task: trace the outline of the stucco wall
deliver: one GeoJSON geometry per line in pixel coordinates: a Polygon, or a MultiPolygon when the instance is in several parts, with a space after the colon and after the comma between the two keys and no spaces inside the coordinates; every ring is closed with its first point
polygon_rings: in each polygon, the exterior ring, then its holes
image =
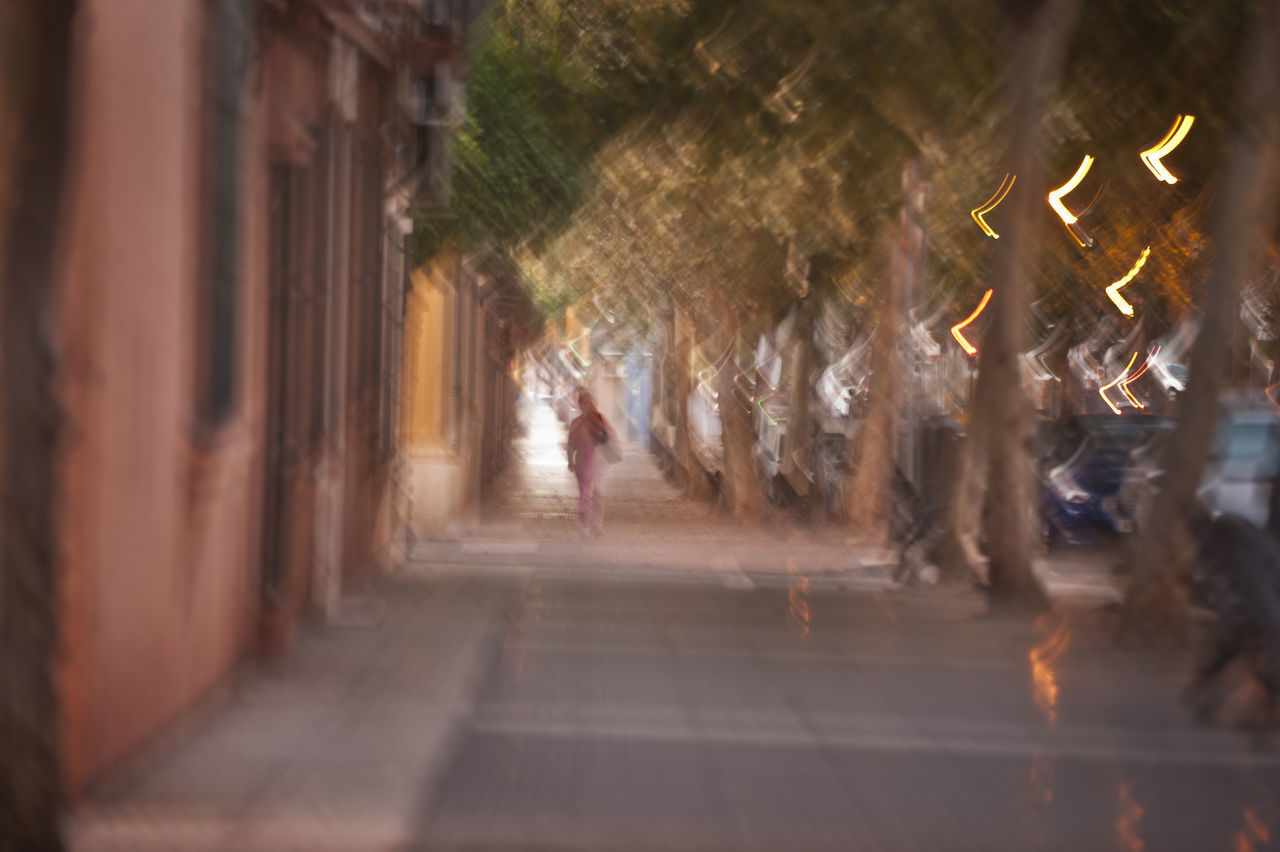
{"type": "MultiPolygon", "coordinates": [[[[68,353],[66,392],[70,434],[64,468],[65,761],[72,790],[115,761],[217,682],[232,666],[252,636],[258,564],[256,520],[260,494],[260,405],[263,343],[264,177],[258,166],[245,171],[246,208],[257,211],[243,220],[238,408],[230,421],[205,441],[195,439],[199,210],[201,162],[201,3],[196,0],[86,0],[82,12],[78,150],[73,175],[68,253],[61,328],[68,353]]],[[[261,146],[261,132],[254,131],[248,144],[261,146]]]]}

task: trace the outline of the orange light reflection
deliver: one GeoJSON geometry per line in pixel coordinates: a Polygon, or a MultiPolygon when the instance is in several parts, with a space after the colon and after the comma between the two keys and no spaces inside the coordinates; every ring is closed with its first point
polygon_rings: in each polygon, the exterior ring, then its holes
{"type": "Polygon", "coordinates": [[[1280,411],[1280,402],[1278,402],[1275,395],[1275,391],[1280,388],[1280,382],[1264,389],[1264,393],[1272,404],[1280,411]]]}
{"type": "Polygon", "coordinates": [[[1120,389],[1135,407],[1141,409],[1145,409],[1145,404],[1138,399],[1128,388],[1131,383],[1135,381],[1147,372],[1152,358],[1156,356],[1159,352],[1161,347],[1157,346],[1150,353],[1138,370],[1120,382],[1120,389]]]}
{"type": "Polygon", "coordinates": [[[1269,844],[1271,839],[1271,833],[1268,826],[1259,818],[1253,808],[1245,808],[1242,815],[1244,826],[1234,834],[1234,852],[1253,852],[1257,848],[1256,843],[1269,844]]]}
{"type": "MultiPolygon", "coordinates": [[[[1064,616],[1058,615],[1059,623],[1050,635],[1030,650],[1028,656],[1031,667],[1034,700],[1050,724],[1057,723],[1057,710],[1058,688],[1054,664],[1068,648],[1071,634],[1068,622],[1064,616]]],[[[1043,626],[1047,614],[1037,619],[1037,626],[1043,626]]]]}
{"type": "Polygon", "coordinates": [[[1099,394],[1116,416],[1121,414],[1121,410],[1111,401],[1106,392],[1112,387],[1125,380],[1136,359],[1138,353],[1135,351],[1124,371],[1111,381],[1099,388],[1099,394]]]}
{"type": "Polygon", "coordinates": [[[1119,814],[1116,823],[1116,832],[1121,847],[1129,852],[1142,852],[1145,846],[1145,841],[1141,839],[1138,830],[1145,811],[1134,799],[1127,783],[1121,781],[1117,793],[1119,814]]]}
{"type": "Polygon", "coordinates": [[[971,216],[979,226],[986,234],[994,239],[999,239],[999,235],[986,223],[983,217],[1001,203],[1006,196],[1016,180],[1016,175],[1007,172],[996,192],[986,203],[971,211],[971,216]]]}
{"type": "Polygon", "coordinates": [[[810,584],[808,578],[796,570],[793,560],[788,559],[787,566],[791,578],[788,582],[789,615],[800,627],[803,635],[809,636],[811,628],[810,619],[811,617],[809,599],[810,584]]]}
{"type": "Polygon", "coordinates": [[[977,353],[977,349],[963,336],[962,331],[976,319],[984,309],[992,296],[993,290],[989,288],[984,294],[980,302],[973,312],[964,320],[951,328],[951,333],[968,355],[972,357],[977,353]]]}

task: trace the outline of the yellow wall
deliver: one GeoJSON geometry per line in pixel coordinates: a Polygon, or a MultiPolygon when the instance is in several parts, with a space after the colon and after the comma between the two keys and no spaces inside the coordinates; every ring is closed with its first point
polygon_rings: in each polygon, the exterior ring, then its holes
{"type": "Polygon", "coordinates": [[[446,443],[452,344],[453,287],[446,274],[454,265],[446,258],[411,271],[412,291],[407,301],[405,323],[401,437],[403,446],[409,450],[440,446],[446,443]]]}

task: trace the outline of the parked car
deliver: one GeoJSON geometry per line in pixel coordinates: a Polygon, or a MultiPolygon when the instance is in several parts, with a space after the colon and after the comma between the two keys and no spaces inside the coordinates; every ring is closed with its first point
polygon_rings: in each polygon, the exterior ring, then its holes
{"type": "Polygon", "coordinates": [[[1057,419],[1042,420],[1037,429],[1041,464],[1044,469],[1060,464],[1072,456],[1086,439],[1092,438],[1099,445],[1123,446],[1130,450],[1146,445],[1153,437],[1165,435],[1172,429],[1175,421],[1166,417],[1134,413],[1117,416],[1108,413],[1098,414],[1073,415],[1057,419]]]}
{"type": "Polygon", "coordinates": [[[1131,468],[1133,452],[1162,439],[1173,428],[1173,421],[1167,418],[1145,415],[1080,415],[1044,423],[1040,429],[1041,486],[1043,535],[1050,548],[1059,543],[1083,544],[1100,541],[1103,535],[1126,534],[1134,531],[1135,523],[1130,504],[1121,499],[1121,492],[1133,475],[1131,468]]]}

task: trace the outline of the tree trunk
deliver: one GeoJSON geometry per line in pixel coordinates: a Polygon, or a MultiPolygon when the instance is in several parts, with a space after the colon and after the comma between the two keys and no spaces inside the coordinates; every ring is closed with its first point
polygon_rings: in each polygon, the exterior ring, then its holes
{"type": "MultiPolygon", "coordinates": [[[[929,559],[939,568],[939,581],[946,584],[958,584],[973,581],[980,556],[976,541],[981,516],[975,508],[981,506],[981,484],[974,472],[982,468],[982,459],[973,457],[985,448],[967,435],[945,449],[947,456],[939,461],[943,468],[940,478],[946,485],[946,496],[938,511],[942,530],[929,551],[929,559]]],[[[970,431],[985,434],[980,423],[970,420],[970,431]]]]}
{"type": "Polygon", "coordinates": [[[692,323],[684,312],[678,307],[674,307],[670,328],[673,333],[676,383],[675,396],[676,409],[674,454],[680,484],[686,497],[705,500],[711,493],[707,477],[693,449],[690,431],[688,404],[692,388],[692,323]]]}
{"type": "Polygon", "coordinates": [[[55,524],[56,456],[61,417],[53,386],[56,364],[52,335],[55,264],[68,142],[74,0],[46,0],[36,3],[9,3],[0,8],[0,194],[0,406],[0,772],[0,851],[42,852],[63,849],[59,831],[60,786],[57,729],[59,717],[54,668],[58,640],[55,524]]]}
{"type": "Polygon", "coordinates": [[[739,325],[735,320],[727,330],[724,344],[730,348],[730,356],[717,375],[717,392],[723,444],[723,497],[734,518],[744,523],[761,519],[766,511],[766,502],[755,461],[755,438],[751,408],[754,403],[739,392],[735,379],[737,368],[734,356],[739,336],[739,325]]]}
{"type": "Polygon", "coordinates": [[[983,517],[988,559],[988,592],[992,607],[1038,610],[1048,607],[1048,597],[1032,569],[1032,465],[1027,449],[1030,423],[1028,403],[1023,392],[1018,356],[1023,346],[1030,261],[1039,240],[1035,224],[1043,218],[1038,209],[1045,180],[1040,162],[1040,132],[1045,94],[1054,83],[1074,24],[1078,0],[1006,0],[1004,4],[1011,27],[1011,59],[1008,69],[1008,170],[1019,178],[1006,200],[1010,225],[996,245],[992,280],[991,321],[980,350],[980,371],[973,405],[982,411],[975,426],[986,422],[981,432],[975,429],[971,439],[986,442],[987,472],[983,517]]]}
{"type": "Polygon", "coordinates": [[[889,520],[892,509],[891,479],[896,453],[896,442],[901,403],[900,359],[898,355],[901,320],[899,276],[888,261],[896,255],[893,236],[898,227],[890,223],[884,231],[884,257],[890,268],[882,296],[879,326],[873,349],[870,405],[861,430],[853,442],[849,456],[854,462],[849,491],[848,506],[850,526],[877,541],[887,538],[889,520]]]}
{"type": "Polygon", "coordinates": [[[1183,636],[1186,630],[1186,594],[1184,582],[1195,549],[1186,524],[1195,508],[1197,490],[1217,419],[1219,387],[1228,370],[1242,284],[1245,277],[1254,233],[1270,234],[1276,211],[1277,142],[1280,137],[1280,0],[1269,0],[1262,8],[1245,54],[1244,87],[1235,113],[1240,124],[1234,131],[1225,150],[1225,181],[1218,217],[1215,251],[1206,288],[1201,329],[1192,348],[1188,385],[1178,405],[1179,419],[1163,450],[1164,483],[1157,495],[1151,516],[1161,521],[1145,526],[1137,549],[1134,578],[1125,596],[1123,629],[1183,636]]]}
{"type": "Polygon", "coordinates": [[[815,298],[812,294],[799,301],[794,320],[792,337],[791,382],[788,404],[787,447],[788,458],[782,460],[782,471],[791,472],[788,478],[797,494],[803,497],[811,492],[805,470],[812,470],[812,427],[813,419],[811,410],[812,388],[812,372],[817,359],[814,341],[815,298]]]}

